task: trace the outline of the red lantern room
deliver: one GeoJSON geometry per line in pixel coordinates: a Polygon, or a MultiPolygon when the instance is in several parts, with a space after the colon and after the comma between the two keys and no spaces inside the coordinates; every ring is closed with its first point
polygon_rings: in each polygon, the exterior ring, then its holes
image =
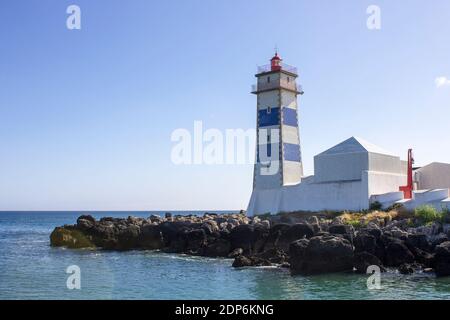
{"type": "Polygon", "coordinates": [[[278,56],[277,52],[276,52],[274,57],[271,60],[271,71],[280,71],[282,67],[281,68],[281,63],[282,59],[278,56]]]}

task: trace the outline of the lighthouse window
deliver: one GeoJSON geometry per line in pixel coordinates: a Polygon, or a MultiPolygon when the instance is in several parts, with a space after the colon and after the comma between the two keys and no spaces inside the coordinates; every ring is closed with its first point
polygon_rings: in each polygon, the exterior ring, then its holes
{"type": "Polygon", "coordinates": [[[270,114],[272,110],[271,111],[271,107],[267,107],[267,113],[270,114]]]}
{"type": "Polygon", "coordinates": [[[289,84],[290,81],[290,77],[287,77],[287,81],[289,84]]]}
{"type": "Polygon", "coordinates": [[[270,83],[270,76],[267,77],[267,82],[270,83]]]}

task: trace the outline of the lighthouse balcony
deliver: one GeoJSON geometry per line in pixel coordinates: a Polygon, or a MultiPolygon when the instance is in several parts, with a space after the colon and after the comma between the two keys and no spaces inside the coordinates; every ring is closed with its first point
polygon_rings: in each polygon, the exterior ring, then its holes
{"type": "Polygon", "coordinates": [[[253,84],[251,88],[251,93],[256,94],[267,91],[283,89],[294,92],[298,94],[303,94],[303,91],[302,86],[293,81],[290,81],[281,80],[268,83],[264,82],[260,82],[256,84],[253,84]]]}
{"type": "MultiPolygon", "coordinates": [[[[297,75],[297,68],[281,62],[279,63],[280,69],[276,71],[278,71],[280,70],[284,71],[297,75]]],[[[269,72],[272,72],[273,70],[272,65],[270,64],[266,64],[268,65],[258,66],[257,71],[258,74],[269,72]]]]}

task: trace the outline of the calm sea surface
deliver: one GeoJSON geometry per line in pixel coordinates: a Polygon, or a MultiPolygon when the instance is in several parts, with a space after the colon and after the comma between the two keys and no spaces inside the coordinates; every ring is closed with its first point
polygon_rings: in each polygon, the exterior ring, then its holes
{"type": "MultiPolygon", "coordinates": [[[[84,250],[69,250],[61,248],[51,248],[49,244],[49,235],[55,226],[75,223],[77,217],[85,212],[0,212],[0,299],[397,299],[450,299],[450,278],[436,279],[432,276],[423,274],[404,276],[391,272],[382,275],[380,290],[368,290],[366,285],[367,277],[363,275],[342,274],[306,277],[291,277],[287,271],[273,268],[251,268],[238,270],[231,267],[232,259],[214,259],[145,251],[115,252],[84,250]],[[66,284],[68,275],[65,270],[73,264],[81,268],[81,290],[68,290],[66,284]]],[[[93,212],[96,219],[105,216],[126,217],[130,215],[147,217],[152,213],[108,212],[93,212]]],[[[184,212],[184,214],[199,212],[184,212]]]]}

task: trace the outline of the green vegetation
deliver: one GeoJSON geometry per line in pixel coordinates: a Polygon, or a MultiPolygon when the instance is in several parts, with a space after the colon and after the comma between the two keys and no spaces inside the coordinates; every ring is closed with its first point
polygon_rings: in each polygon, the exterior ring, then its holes
{"type": "Polygon", "coordinates": [[[353,220],[349,220],[345,221],[345,223],[354,227],[355,228],[361,228],[367,225],[367,221],[360,219],[351,219],[353,220]]]}
{"type": "Polygon", "coordinates": [[[441,219],[441,217],[439,213],[433,206],[429,205],[423,205],[415,209],[415,217],[421,220],[422,222],[427,223],[437,221],[441,219]]]}
{"type": "Polygon", "coordinates": [[[443,208],[441,212],[442,214],[442,221],[445,223],[450,223],[450,209],[448,208],[443,208]]]}
{"type": "Polygon", "coordinates": [[[336,217],[341,216],[346,212],[342,211],[335,211],[325,210],[327,211],[323,211],[323,212],[327,218],[332,219],[336,217]]]}
{"type": "MultiPolygon", "coordinates": [[[[381,204],[374,201],[369,210],[363,210],[359,212],[343,211],[333,211],[329,210],[320,212],[308,212],[304,211],[292,212],[283,212],[276,215],[280,217],[279,222],[285,222],[290,223],[296,219],[303,219],[310,216],[315,216],[321,219],[331,220],[338,217],[345,224],[351,225],[356,228],[365,227],[368,223],[373,222],[381,226],[385,226],[390,222],[394,220],[399,220],[406,219],[409,227],[417,227],[422,225],[431,224],[435,222],[444,223],[450,223],[450,208],[443,207],[441,210],[437,209],[430,205],[424,205],[419,207],[414,210],[407,210],[402,204],[396,204],[385,210],[376,210],[381,204]]],[[[269,213],[257,215],[262,219],[271,217],[269,213]]]]}
{"type": "Polygon", "coordinates": [[[373,211],[377,210],[378,211],[382,209],[382,205],[379,201],[375,201],[370,204],[370,206],[369,210],[373,211]]]}
{"type": "Polygon", "coordinates": [[[405,209],[404,208],[403,204],[399,203],[394,203],[394,204],[387,208],[386,210],[387,212],[397,210],[397,211],[401,211],[405,209]]]}
{"type": "Polygon", "coordinates": [[[72,249],[89,248],[95,248],[95,246],[91,240],[85,235],[80,231],[75,229],[60,227],[56,227],[50,236],[50,242],[52,246],[58,246],[58,247],[62,246],[67,247],[72,249]]]}
{"type": "Polygon", "coordinates": [[[449,220],[450,216],[449,212],[450,210],[446,208],[444,208],[440,211],[437,210],[437,209],[430,205],[424,205],[415,209],[415,214],[414,212],[415,217],[424,223],[429,224],[435,222],[445,222],[449,220]]]}

